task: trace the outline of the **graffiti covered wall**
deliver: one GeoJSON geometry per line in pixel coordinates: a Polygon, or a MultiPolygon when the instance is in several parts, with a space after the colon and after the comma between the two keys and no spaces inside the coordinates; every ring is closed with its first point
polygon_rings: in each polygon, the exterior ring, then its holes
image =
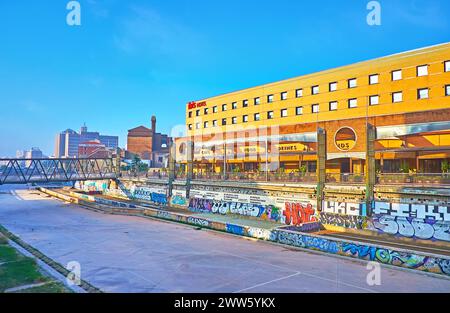
{"type": "Polygon", "coordinates": [[[166,189],[158,187],[138,186],[132,186],[131,191],[133,198],[146,201],[150,201],[159,204],[165,205],[168,203],[167,198],[167,193],[166,189]]]}

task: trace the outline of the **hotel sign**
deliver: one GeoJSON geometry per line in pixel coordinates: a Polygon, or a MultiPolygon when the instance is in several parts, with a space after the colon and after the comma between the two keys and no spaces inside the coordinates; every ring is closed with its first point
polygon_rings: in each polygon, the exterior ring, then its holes
{"type": "Polygon", "coordinates": [[[206,101],[198,102],[193,101],[188,103],[188,110],[190,110],[198,108],[205,107],[206,105],[206,101]]]}
{"type": "Polygon", "coordinates": [[[349,151],[353,149],[356,146],[357,138],[355,131],[352,128],[348,127],[341,127],[336,133],[334,138],[334,142],[337,148],[342,151],[349,151]]]}

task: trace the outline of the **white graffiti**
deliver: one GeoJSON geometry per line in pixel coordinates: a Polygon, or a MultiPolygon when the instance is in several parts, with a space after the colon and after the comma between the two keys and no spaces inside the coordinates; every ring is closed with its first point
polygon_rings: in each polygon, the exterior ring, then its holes
{"type": "Polygon", "coordinates": [[[272,235],[272,233],[270,230],[258,228],[250,227],[248,230],[248,235],[251,237],[266,240],[270,240],[272,235]]]}
{"type": "Polygon", "coordinates": [[[361,209],[362,205],[357,203],[338,202],[328,201],[324,201],[323,210],[323,212],[327,213],[338,214],[347,215],[358,216],[362,215],[361,209]]]}
{"type": "Polygon", "coordinates": [[[415,237],[419,239],[433,239],[445,241],[450,241],[450,223],[442,221],[437,221],[433,223],[428,223],[423,219],[415,218],[410,221],[405,217],[397,217],[384,215],[374,219],[373,226],[374,224],[375,229],[385,233],[394,235],[398,234],[407,237],[415,237]]]}
{"type": "Polygon", "coordinates": [[[214,202],[213,206],[212,206],[211,210],[213,213],[228,214],[228,213],[254,217],[258,217],[260,214],[260,209],[262,207],[257,205],[244,203],[239,203],[231,202],[233,203],[223,202],[214,202]]]}
{"type": "Polygon", "coordinates": [[[409,217],[423,219],[432,219],[438,221],[450,221],[450,206],[439,206],[420,204],[393,203],[385,202],[375,202],[374,214],[379,215],[388,215],[396,217],[409,217]]]}

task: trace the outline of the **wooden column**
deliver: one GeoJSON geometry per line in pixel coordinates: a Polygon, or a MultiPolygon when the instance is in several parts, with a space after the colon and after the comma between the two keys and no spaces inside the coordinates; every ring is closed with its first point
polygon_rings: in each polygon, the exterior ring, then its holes
{"type": "Polygon", "coordinates": [[[326,178],[326,162],[327,158],[326,135],[326,131],[320,127],[317,132],[317,143],[318,147],[317,152],[317,177],[318,181],[317,186],[317,207],[318,211],[322,211],[322,205],[324,198],[324,189],[326,178]]]}

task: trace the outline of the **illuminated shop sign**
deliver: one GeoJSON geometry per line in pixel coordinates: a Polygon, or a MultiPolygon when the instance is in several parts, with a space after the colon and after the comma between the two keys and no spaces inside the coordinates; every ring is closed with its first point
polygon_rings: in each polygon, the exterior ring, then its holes
{"type": "Polygon", "coordinates": [[[206,105],[206,101],[200,102],[196,103],[198,102],[193,101],[188,103],[188,110],[191,110],[197,108],[205,107],[206,105]]]}
{"type": "Polygon", "coordinates": [[[355,146],[357,141],[357,137],[355,132],[352,128],[348,127],[342,127],[336,132],[334,140],[336,146],[339,150],[344,151],[348,151],[352,150],[355,146]]]}

